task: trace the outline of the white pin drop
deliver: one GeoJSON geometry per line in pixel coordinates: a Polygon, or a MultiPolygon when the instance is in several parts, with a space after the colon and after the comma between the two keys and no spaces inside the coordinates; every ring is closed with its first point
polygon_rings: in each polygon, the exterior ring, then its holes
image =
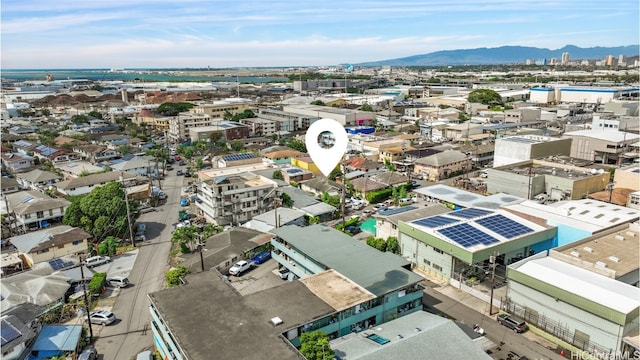
{"type": "Polygon", "coordinates": [[[307,131],[305,139],[307,150],[312,159],[322,173],[327,177],[340,161],[347,148],[348,142],[346,131],[342,125],[333,119],[324,118],[314,122],[307,131]],[[325,143],[325,147],[321,146],[320,141],[325,140],[319,136],[326,132],[332,133],[326,138],[334,141],[325,143]]]}

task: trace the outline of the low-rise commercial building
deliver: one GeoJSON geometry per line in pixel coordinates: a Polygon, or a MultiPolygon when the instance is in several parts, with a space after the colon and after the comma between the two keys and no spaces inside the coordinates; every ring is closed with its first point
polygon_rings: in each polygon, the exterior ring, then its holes
{"type": "Polygon", "coordinates": [[[518,135],[499,138],[495,142],[493,166],[496,167],[549,156],[569,156],[572,142],[571,139],[552,138],[547,136],[525,135],[518,135]]]}

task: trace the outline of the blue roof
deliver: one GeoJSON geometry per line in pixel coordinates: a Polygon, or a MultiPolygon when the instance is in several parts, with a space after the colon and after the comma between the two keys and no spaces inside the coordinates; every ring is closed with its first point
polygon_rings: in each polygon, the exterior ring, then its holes
{"type": "Polygon", "coordinates": [[[82,325],[44,325],[32,349],[35,351],[74,351],[77,347],[81,335],[82,325]]]}

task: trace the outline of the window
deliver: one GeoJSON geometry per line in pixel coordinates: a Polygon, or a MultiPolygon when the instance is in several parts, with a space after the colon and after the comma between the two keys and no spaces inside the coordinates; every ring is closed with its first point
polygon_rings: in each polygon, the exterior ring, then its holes
{"type": "Polygon", "coordinates": [[[428,265],[426,266],[431,266],[431,262],[429,260],[425,259],[423,259],[424,264],[428,265]]]}
{"type": "Polygon", "coordinates": [[[58,249],[62,249],[66,246],[63,244],[62,245],[58,245],[58,249]]]}
{"type": "Polygon", "coordinates": [[[49,209],[49,216],[53,216],[53,210],[51,209],[49,209]]]}
{"type": "Polygon", "coordinates": [[[433,264],[432,267],[436,270],[440,272],[442,272],[443,268],[440,266],[436,264],[433,264]]]}
{"type": "Polygon", "coordinates": [[[81,244],[81,241],[73,241],[72,244],[73,246],[77,246],[77,245],[81,244]]]}
{"type": "Polygon", "coordinates": [[[440,253],[438,254],[442,254],[445,252],[441,250],[436,248],[433,248],[435,252],[440,253]]]}

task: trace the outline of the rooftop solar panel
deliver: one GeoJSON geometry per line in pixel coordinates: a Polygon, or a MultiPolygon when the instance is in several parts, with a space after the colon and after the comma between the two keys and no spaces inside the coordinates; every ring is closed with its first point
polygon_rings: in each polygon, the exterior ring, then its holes
{"type": "Polygon", "coordinates": [[[485,215],[492,213],[492,211],[476,208],[469,208],[465,209],[448,213],[448,215],[460,218],[469,219],[485,215]]]}
{"type": "Polygon", "coordinates": [[[242,160],[254,158],[256,157],[253,154],[249,153],[243,153],[241,154],[236,154],[226,155],[222,158],[227,161],[231,161],[242,160]]]}
{"type": "Polygon", "coordinates": [[[3,319],[0,329],[1,339],[1,346],[5,346],[8,343],[20,337],[21,333],[11,324],[3,319]]]}
{"type": "Polygon", "coordinates": [[[479,244],[488,245],[499,242],[499,240],[488,234],[466,223],[452,226],[435,231],[466,248],[479,244]]]}
{"type": "Polygon", "coordinates": [[[389,209],[381,211],[378,212],[379,215],[389,216],[394,215],[408,211],[414,210],[417,208],[413,206],[404,206],[406,207],[401,207],[393,209],[389,209]]]}
{"type": "Polygon", "coordinates": [[[450,224],[456,222],[460,221],[459,220],[438,215],[437,216],[433,216],[428,218],[422,219],[415,221],[413,221],[414,224],[424,226],[429,228],[433,228],[444,225],[450,224]]]}
{"type": "Polygon", "coordinates": [[[498,214],[498,215],[488,217],[482,219],[476,220],[476,223],[509,239],[514,238],[521,235],[529,233],[534,231],[534,230],[517,222],[506,217],[498,214]]]}

